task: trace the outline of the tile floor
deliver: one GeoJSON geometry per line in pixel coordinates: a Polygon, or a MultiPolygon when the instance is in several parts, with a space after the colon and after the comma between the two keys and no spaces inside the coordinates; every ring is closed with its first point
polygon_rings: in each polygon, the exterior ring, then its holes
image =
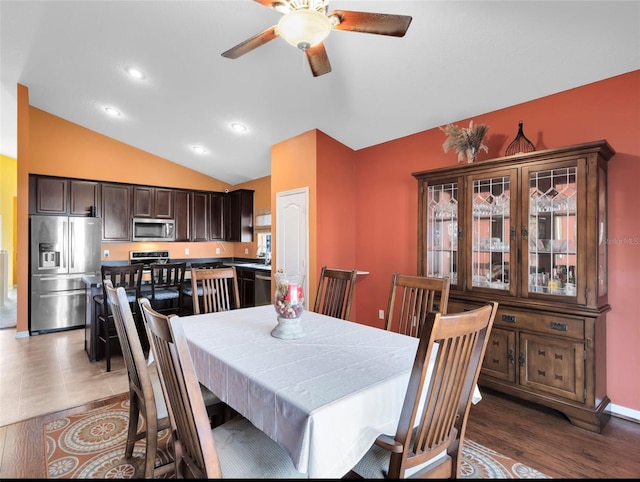
{"type": "MultiPolygon", "coordinates": [[[[104,361],[90,362],[84,349],[84,330],[80,329],[20,338],[16,338],[16,328],[0,329],[0,426],[51,412],[73,407],[92,401],[128,391],[127,373],[121,356],[112,357],[112,372],[106,373],[104,361]]],[[[10,295],[1,311],[2,319],[16,315],[10,303],[15,303],[15,297],[10,295]]]]}

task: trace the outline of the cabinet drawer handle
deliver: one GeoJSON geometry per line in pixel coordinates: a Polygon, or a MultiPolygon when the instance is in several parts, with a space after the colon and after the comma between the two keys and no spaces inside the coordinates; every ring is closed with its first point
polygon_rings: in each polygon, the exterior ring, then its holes
{"type": "Polygon", "coordinates": [[[568,330],[568,326],[566,323],[558,322],[552,322],[554,321],[550,322],[550,328],[555,330],[562,331],[566,331],[568,330]]]}
{"type": "Polygon", "coordinates": [[[514,315],[508,315],[504,314],[503,316],[502,314],[502,321],[506,322],[515,323],[516,321],[516,316],[514,315]]]}

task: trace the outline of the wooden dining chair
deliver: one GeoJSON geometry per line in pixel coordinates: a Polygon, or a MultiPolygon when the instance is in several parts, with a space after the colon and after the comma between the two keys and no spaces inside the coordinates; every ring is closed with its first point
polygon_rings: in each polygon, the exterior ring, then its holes
{"type": "Polygon", "coordinates": [[[319,313],[338,318],[348,320],[354,293],[357,274],[357,270],[333,269],[322,266],[319,283],[313,311],[319,313]]]}
{"type": "Polygon", "coordinates": [[[183,307],[183,287],[186,270],[186,262],[179,262],[175,263],[153,263],[150,265],[151,275],[150,303],[158,311],[162,313],[173,314],[181,314],[183,307]]]}
{"type": "MultiPolygon", "coordinates": [[[[199,388],[205,405],[210,426],[214,427],[223,423],[229,418],[232,412],[228,405],[220,400],[217,396],[203,385],[199,383],[199,388]]],[[[138,304],[143,322],[144,328],[146,332],[144,337],[148,339],[148,333],[147,320],[143,306],[147,307],[160,315],[161,316],[165,316],[167,315],[155,311],[151,306],[150,300],[143,296],[138,299],[138,304]]],[[[153,358],[154,366],[156,363],[155,358],[153,358]]]]}
{"type": "Polygon", "coordinates": [[[235,266],[210,269],[192,269],[191,273],[192,291],[192,302],[194,314],[215,312],[232,310],[240,307],[240,300],[237,275],[235,266]]]}
{"type": "Polygon", "coordinates": [[[143,271],[143,263],[115,266],[101,265],[102,295],[98,295],[94,296],[97,328],[97,342],[104,344],[104,352],[106,363],[106,371],[110,373],[111,367],[111,353],[112,343],[118,340],[118,335],[113,322],[113,318],[108,307],[106,289],[103,281],[109,279],[114,287],[123,287],[127,295],[132,313],[138,329],[138,333],[146,338],[146,334],[143,332],[137,307],[137,299],[140,295],[141,283],[143,271]]]}
{"type": "MultiPolygon", "coordinates": [[[[193,305],[193,289],[191,279],[189,279],[184,281],[182,290],[183,292],[183,305],[184,309],[182,315],[194,314],[193,305]]],[[[207,262],[191,262],[189,269],[189,274],[195,269],[214,269],[223,267],[223,263],[219,261],[211,261],[207,262]]],[[[202,291],[200,287],[198,292],[201,297],[202,295],[202,291]]]]}
{"type": "Polygon", "coordinates": [[[446,315],[449,297],[450,281],[448,277],[438,278],[404,275],[393,273],[385,323],[385,329],[411,336],[418,336],[428,313],[434,310],[446,315]]]}
{"type": "Polygon", "coordinates": [[[466,426],[473,395],[498,306],[495,301],[474,310],[446,315],[435,312],[429,312],[419,334],[420,339],[395,435],[381,435],[352,471],[364,478],[461,478],[460,467],[466,426]],[[432,373],[428,371],[429,360],[435,356],[432,373]]]}
{"type": "Polygon", "coordinates": [[[296,470],[290,457],[278,444],[244,418],[237,416],[212,430],[208,424],[204,405],[188,347],[185,340],[179,317],[174,315],[165,316],[153,310],[148,301],[142,299],[141,304],[154,356],[158,363],[162,387],[173,422],[173,441],[176,458],[176,478],[288,478],[297,479],[306,476],[296,470]]]}
{"type": "Polygon", "coordinates": [[[126,460],[132,459],[135,442],[145,438],[144,467],[144,478],[154,478],[174,470],[174,460],[164,460],[163,464],[156,466],[157,445],[159,432],[166,429],[170,429],[170,422],[155,362],[148,366],[131,309],[127,293],[123,287],[114,287],[108,278],[104,283],[108,304],[118,336],[128,376],[129,388],[129,411],[128,432],[125,453],[126,460]],[[139,419],[141,413],[144,420],[144,429],[140,430],[139,419]]]}

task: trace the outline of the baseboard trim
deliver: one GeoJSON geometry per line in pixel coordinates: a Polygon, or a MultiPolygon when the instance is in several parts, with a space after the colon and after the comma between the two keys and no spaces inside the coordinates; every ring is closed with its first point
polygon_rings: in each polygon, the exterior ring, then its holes
{"type": "Polygon", "coordinates": [[[640,423],[640,411],[628,408],[611,403],[609,406],[610,411],[612,416],[614,416],[636,423],[640,423]]]}
{"type": "Polygon", "coordinates": [[[23,338],[28,337],[30,336],[28,331],[22,331],[18,332],[17,330],[15,338],[23,338]]]}

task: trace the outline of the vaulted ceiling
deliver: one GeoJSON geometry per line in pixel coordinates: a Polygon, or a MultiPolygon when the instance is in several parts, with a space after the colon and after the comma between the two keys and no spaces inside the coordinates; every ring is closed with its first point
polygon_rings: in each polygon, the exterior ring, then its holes
{"type": "Polygon", "coordinates": [[[58,1],[0,0],[1,52],[1,154],[16,158],[16,84],[28,86],[31,105],[55,115],[233,185],[270,174],[270,146],[315,127],[355,150],[632,71],[640,68],[640,1],[387,1],[367,0],[330,2],[329,10],[346,10],[410,15],[413,19],[406,35],[402,38],[333,30],[324,42],[333,71],[313,78],[303,52],[277,38],[234,60],[220,56],[224,51],[278,22],[282,13],[250,0],[184,1],[58,1]],[[146,74],[143,80],[132,79],[124,70],[134,66],[146,74]],[[233,122],[245,123],[249,130],[239,135],[228,126],[233,122]],[[115,119],[104,112],[106,106],[117,108],[122,115],[115,119]],[[199,155],[191,147],[202,146],[207,152],[199,155]]]}

